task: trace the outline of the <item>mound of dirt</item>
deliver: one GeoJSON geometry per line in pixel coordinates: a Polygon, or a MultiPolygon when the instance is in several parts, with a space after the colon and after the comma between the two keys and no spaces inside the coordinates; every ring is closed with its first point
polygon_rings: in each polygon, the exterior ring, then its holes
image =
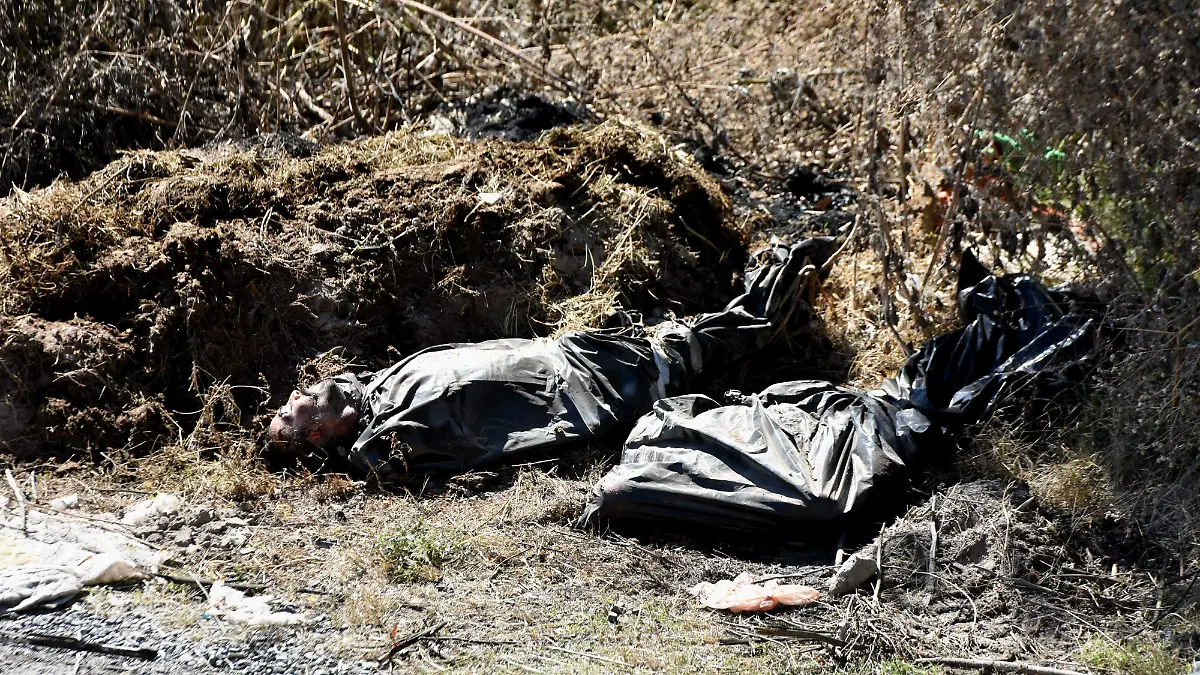
{"type": "Polygon", "coordinates": [[[312,379],[349,364],[380,367],[403,353],[436,343],[550,334],[556,330],[600,324],[618,306],[650,314],[687,314],[717,308],[730,297],[745,257],[746,234],[735,225],[728,202],[717,185],[657,133],[616,120],[590,129],[555,129],[536,142],[468,141],[405,131],[324,149],[278,139],[192,151],[132,153],[83,181],[12,195],[0,204],[0,447],[16,455],[143,446],[188,433],[200,417],[215,416],[246,428],[265,405],[286,395],[297,379],[312,379]],[[215,385],[233,393],[217,412],[203,402],[215,385]]]}
{"type": "Polygon", "coordinates": [[[1081,536],[1070,524],[1041,510],[1025,486],[994,480],[984,480],[956,485],[911,510],[846,562],[833,582],[835,587],[851,567],[859,567],[858,579],[870,579],[859,592],[863,598],[870,597],[876,560],[883,563],[880,615],[857,626],[863,639],[879,638],[898,653],[912,656],[965,654],[1007,660],[1019,655],[1071,650],[1095,630],[1104,629],[1115,635],[1128,633],[1130,613],[1138,607],[1152,606],[1160,590],[1148,576],[1109,566],[1110,557],[1099,540],[1081,536]]]}

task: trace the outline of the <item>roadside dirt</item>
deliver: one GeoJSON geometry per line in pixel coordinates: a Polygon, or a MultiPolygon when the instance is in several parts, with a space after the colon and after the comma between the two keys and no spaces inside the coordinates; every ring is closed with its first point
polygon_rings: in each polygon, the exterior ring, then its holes
{"type": "MultiPolygon", "coordinates": [[[[598,326],[616,305],[647,314],[687,314],[718,308],[731,296],[748,249],[768,237],[851,233],[853,193],[841,180],[801,167],[766,180],[732,168],[703,170],[693,156],[640,125],[611,120],[599,126],[549,130],[534,141],[478,140],[404,132],[327,148],[280,136],[196,151],[131,154],[81,183],[59,185],[0,201],[0,358],[0,443],[35,504],[74,492],[88,512],[115,511],[158,490],[183,494],[185,511],[138,530],[139,537],[173,552],[175,564],[198,577],[257,583],[322,620],[304,627],[247,631],[204,616],[205,596],[192,585],[161,581],[91,593],[60,621],[43,616],[0,620],[0,630],[76,630],[112,639],[136,633],[167,647],[154,665],[89,656],[81,673],[116,665],[137,672],[362,672],[382,667],[399,671],[712,672],[776,673],[819,668],[870,672],[881,659],[956,655],[1092,668],[1084,646],[1139,632],[1158,638],[1162,604],[1187,600],[1164,583],[1176,573],[1165,558],[1131,556],[1120,534],[1045,510],[1026,487],[1003,479],[943,486],[981,473],[963,463],[913,489],[912,510],[883,515],[883,584],[767,616],[728,616],[700,608],[687,592],[692,585],[739,575],[784,576],[826,591],[840,557],[870,545],[882,523],[781,534],[781,541],[716,541],[678,533],[581,533],[570,528],[596,479],[615,461],[620,447],[601,445],[511,466],[381,488],[313,467],[268,467],[259,456],[266,412],[294,386],[350,367],[375,368],[430,343],[551,334],[565,327],[598,326]]],[[[865,365],[838,336],[816,345],[790,345],[754,360],[742,374],[746,389],[790,377],[869,378],[888,373],[904,356],[882,317],[855,307],[880,281],[868,242],[857,239],[827,285],[819,309],[845,331],[859,326],[874,346],[865,365]]],[[[943,292],[927,326],[901,328],[913,342],[951,322],[952,293],[943,292]]],[[[7,646],[4,653],[33,672],[51,672],[54,651],[7,646]]],[[[486,114],[505,127],[505,108],[530,107],[518,99],[486,114]]],[[[1178,646],[1193,646],[1197,634],[1180,630],[1172,636],[1178,646]]]]}

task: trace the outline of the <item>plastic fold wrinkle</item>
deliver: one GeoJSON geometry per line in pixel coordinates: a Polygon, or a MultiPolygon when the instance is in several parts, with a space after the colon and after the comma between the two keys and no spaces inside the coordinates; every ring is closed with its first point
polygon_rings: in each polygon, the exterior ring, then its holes
{"type": "Polygon", "coordinates": [[[743,533],[793,533],[788,527],[865,512],[905,487],[912,468],[952,447],[956,436],[1002,410],[1007,401],[1048,401],[1081,380],[1095,345],[1097,322],[1069,293],[1048,289],[1027,275],[992,276],[967,252],[960,267],[958,305],[964,327],[928,341],[879,391],[861,391],[822,381],[787,381],[724,405],[707,396],[687,395],[660,400],[638,421],[625,444],[620,463],[599,481],[578,525],[632,520],[676,523],[743,533]]]}
{"type": "Polygon", "coordinates": [[[339,375],[334,381],[354,402],[361,415],[355,439],[339,449],[359,469],[383,478],[398,474],[467,469],[529,451],[544,451],[607,437],[622,437],[660,398],[685,392],[689,383],[715,365],[722,367],[765,346],[783,322],[796,322],[812,315],[799,289],[819,274],[819,268],[835,250],[834,238],[812,238],[794,245],[773,244],[744,278],[744,292],[719,312],[647,325],[626,319],[623,328],[592,331],[570,331],[555,339],[506,339],[431,347],[376,373],[339,375]]]}

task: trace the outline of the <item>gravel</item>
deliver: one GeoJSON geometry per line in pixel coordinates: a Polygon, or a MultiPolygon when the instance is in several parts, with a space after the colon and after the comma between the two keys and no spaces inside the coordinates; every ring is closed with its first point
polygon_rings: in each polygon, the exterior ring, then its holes
{"type": "MultiPolygon", "coordinates": [[[[62,673],[131,673],[140,675],[190,673],[291,673],[311,675],[346,675],[378,672],[375,662],[341,659],[326,652],[325,646],[337,638],[340,632],[325,616],[304,627],[277,627],[248,630],[218,621],[201,619],[196,626],[183,630],[166,627],[145,608],[132,607],[112,616],[104,616],[81,602],[77,602],[62,611],[0,616],[0,667],[6,675],[46,675],[62,673]],[[123,648],[151,648],[158,651],[158,657],[151,662],[137,658],[21,644],[20,637],[33,634],[61,636],[123,648]]],[[[203,610],[197,605],[197,616],[203,610]]]]}

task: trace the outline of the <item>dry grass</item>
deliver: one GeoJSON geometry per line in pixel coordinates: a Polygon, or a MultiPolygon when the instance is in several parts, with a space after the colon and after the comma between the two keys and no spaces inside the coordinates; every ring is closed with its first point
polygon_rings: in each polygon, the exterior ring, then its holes
{"type": "Polygon", "coordinates": [[[616,120],[588,129],[558,130],[535,144],[474,143],[407,130],[295,157],[266,146],[225,146],[203,151],[135,153],[78,184],[62,184],[0,200],[0,235],[4,371],[0,371],[0,394],[6,405],[1,443],[14,454],[69,448],[107,454],[120,447],[136,455],[167,446],[183,464],[217,453],[226,467],[210,478],[221,493],[253,495],[261,490],[235,477],[254,452],[253,421],[299,380],[312,380],[346,367],[379,368],[401,354],[438,343],[539,335],[600,324],[617,304],[646,313],[693,313],[722,305],[732,291],[745,239],[719,189],[690,158],[669,148],[660,135],[637,124],[616,120]]]}
{"type": "MultiPolygon", "coordinates": [[[[690,281],[666,288],[645,243],[671,208],[679,218],[699,195],[721,214],[732,241],[818,226],[765,214],[749,193],[775,194],[791,167],[814,164],[855,188],[861,227],[820,297],[820,314],[853,383],[868,386],[895,372],[904,350],[954,324],[953,255],[970,246],[997,270],[1022,271],[1100,291],[1108,304],[1113,341],[1063,429],[1026,419],[987,427],[959,471],[1026,481],[1066,541],[1064,551],[1121,557],[1134,569],[1118,581],[1142,593],[1142,574],[1188,573],[1200,546],[1200,432],[1196,370],[1198,162],[1197,24],[1184,8],[1143,3],[873,2],[488,3],[467,1],[438,4],[494,35],[544,65],[535,67],[466,35],[460,28],[388,3],[347,3],[346,27],[360,115],[381,131],[446,115],[467,127],[473,111],[458,97],[501,82],[522,91],[565,89],[596,113],[660,126],[619,156],[579,152],[574,161],[509,194],[503,172],[487,172],[473,190],[506,194],[496,209],[461,210],[534,233],[545,228],[544,190],[585,188],[589,201],[563,211],[607,234],[608,258],[558,266],[514,238],[528,287],[481,310],[491,290],[455,257],[413,284],[480,313],[497,335],[591,326],[615,306],[677,295],[690,281]],[[653,185],[626,178],[630,157],[676,171],[653,185]],[[685,149],[718,174],[735,201],[732,214],[721,190],[678,153],[685,149]],[[1021,139],[1029,146],[1020,157],[997,157],[994,132],[1021,139]]],[[[532,643],[595,647],[608,658],[667,670],[827,668],[833,664],[793,643],[718,647],[711,615],[687,606],[681,581],[759,565],[665,547],[653,549],[681,564],[661,570],[659,558],[607,539],[580,539],[562,529],[603,462],[566,480],[531,466],[490,492],[463,481],[442,495],[360,495],[336,481],[271,477],[247,459],[245,442],[191,416],[164,439],[139,437],[47,406],[48,428],[63,429],[78,448],[171,446],[161,462],[196,495],[291,495],[262,504],[356,543],[335,551],[356,587],[342,614],[381,647],[390,624],[414,629],[435,611],[476,636],[516,635],[532,643]],[[475,555],[446,566],[447,589],[388,585],[370,551],[375,532],[419,521],[478,535],[475,555]],[[634,630],[602,618],[615,601],[636,607],[634,630]],[[330,510],[349,497],[352,525],[332,525],[330,510]],[[655,577],[681,579],[665,591],[655,577]]],[[[211,139],[290,129],[324,141],[366,134],[350,108],[331,2],[320,1],[261,15],[242,3],[175,22],[190,9],[167,3],[165,27],[142,36],[131,29],[130,3],[86,4],[70,17],[41,4],[50,21],[0,24],[31,48],[0,54],[3,71],[30,70],[20,91],[0,91],[1,141],[0,184],[43,185],[61,170],[79,178],[131,146],[184,148],[211,139]],[[93,22],[108,45],[76,55],[93,22]],[[176,54],[169,48],[186,34],[201,48],[176,54]],[[78,96],[46,104],[60,83],[78,96]],[[229,38],[244,30],[251,40],[246,51],[229,38]],[[127,115],[141,110],[170,124],[127,115]]],[[[102,389],[84,376],[130,357],[124,338],[87,324],[89,362],[51,344],[43,328],[14,330],[11,315],[55,297],[90,260],[71,251],[100,249],[133,234],[161,232],[210,208],[337,190],[341,175],[376,171],[401,150],[417,164],[473,160],[479,151],[456,141],[404,132],[322,151],[315,161],[263,158],[257,150],[224,150],[223,158],[189,152],[131,154],[79,186],[63,185],[0,203],[5,365],[32,351],[72,356],[58,371],[9,367],[25,382],[75,372],[77,387],[45,398],[95,403],[102,389]],[[255,176],[247,193],[220,193],[231,176],[255,176]]],[[[402,228],[374,227],[381,213],[357,201],[370,191],[347,191],[310,209],[339,219],[327,223],[283,211],[240,211],[249,225],[292,218],[300,246],[341,246],[336,228],[348,224],[361,241],[385,247],[402,228]]],[[[527,656],[548,670],[601,670],[613,664],[559,652],[458,645],[463,670],[515,670],[527,656]]],[[[215,384],[260,386],[254,367],[227,383],[207,354],[188,349],[174,384],[195,411],[215,384]]],[[[386,339],[366,353],[315,351],[286,359],[269,384],[391,358],[386,339]]],[[[287,532],[276,555],[280,561],[309,557],[301,533],[287,532]]],[[[141,329],[154,340],[179,326],[149,314],[141,329]]],[[[850,672],[911,672],[902,663],[845,665],[850,672]]],[[[165,403],[142,393],[120,401],[120,413],[165,403]]],[[[254,574],[280,579],[282,562],[254,560],[254,574]]],[[[446,194],[434,192],[415,216],[442,213],[446,194]]],[[[245,247],[278,245],[279,236],[247,236],[236,240],[245,247]]],[[[0,431],[22,412],[0,400],[0,431]]],[[[813,613],[834,624],[851,612],[844,606],[813,613]]],[[[307,287],[304,312],[321,313],[320,294],[307,287]]],[[[688,242],[689,254],[714,253],[702,234],[688,242]]],[[[319,579],[325,562],[306,561],[296,568],[319,579]]],[[[248,323],[239,331],[277,335],[274,325],[248,323]]],[[[307,252],[269,274],[293,275],[307,252]]],[[[890,618],[857,608],[863,626],[890,618]]],[[[438,334],[433,320],[420,340],[465,338],[438,334]]],[[[89,285],[112,269],[102,266],[77,281],[89,285]]],[[[1065,614],[1077,644],[1088,631],[1065,614]]],[[[256,405],[238,399],[246,427],[256,405]]],[[[380,290],[364,282],[348,290],[361,296],[380,290]]],[[[405,666],[432,670],[415,651],[405,666]]],[[[1130,670],[1109,657],[1095,668],[1130,670]]],[[[897,648],[876,639],[871,656],[897,648]]],[[[1157,617],[1155,636],[1178,618],[1157,617]]],[[[503,164],[510,146],[486,158],[503,164]]],[[[470,224],[454,218],[440,232],[470,224]]],[[[1055,656],[1034,644],[1032,656],[1055,656]]]]}

